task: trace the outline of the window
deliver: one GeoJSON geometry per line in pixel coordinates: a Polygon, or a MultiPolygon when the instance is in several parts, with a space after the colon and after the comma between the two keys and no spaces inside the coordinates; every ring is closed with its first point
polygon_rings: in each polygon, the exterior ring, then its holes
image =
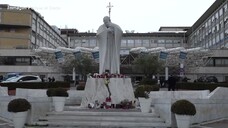
{"type": "Polygon", "coordinates": [[[221,66],[222,64],[222,59],[215,59],[215,65],[217,66],[221,66]]]}
{"type": "Polygon", "coordinates": [[[134,47],[134,40],[127,40],[127,45],[130,47],[134,47]]]}
{"type": "Polygon", "coordinates": [[[214,59],[209,59],[207,63],[207,66],[214,66],[214,59]]]}
{"type": "Polygon", "coordinates": [[[23,77],[17,81],[26,81],[37,80],[39,78],[32,76],[25,76],[27,77],[23,77]]]}
{"type": "Polygon", "coordinates": [[[165,43],[165,40],[161,39],[157,41],[159,42],[157,43],[165,43]]]}
{"type": "Polygon", "coordinates": [[[90,45],[91,47],[95,47],[96,45],[96,40],[95,39],[91,39],[90,41],[90,45]]]}
{"type": "Polygon", "coordinates": [[[216,38],[216,42],[217,44],[220,40],[219,39],[219,35],[217,35],[216,38]]]}
{"type": "Polygon", "coordinates": [[[143,46],[142,45],[142,40],[135,40],[135,47],[143,46]]]}
{"type": "Polygon", "coordinates": [[[149,40],[143,40],[143,46],[148,47],[149,47],[149,40]]]}
{"type": "Polygon", "coordinates": [[[227,4],[225,4],[223,8],[224,8],[224,14],[227,10],[227,4]]]}
{"type": "Polygon", "coordinates": [[[88,47],[89,45],[88,41],[89,43],[89,41],[85,39],[83,39],[81,43],[82,43],[82,46],[88,47]]]}
{"type": "Polygon", "coordinates": [[[126,47],[126,40],[122,40],[121,43],[121,47],[126,47]]]}
{"type": "Polygon", "coordinates": [[[215,21],[218,20],[218,12],[216,12],[215,17],[215,21]]]}
{"type": "Polygon", "coordinates": [[[219,16],[222,16],[223,14],[223,9],[222,7],[219,11],[219,16]]]}
{"type": "Polygon", "coordinates": [[[223,40],[224,38],[224,33],[222,33],[224,32],[220,33],[220,40],[223,40]]]}

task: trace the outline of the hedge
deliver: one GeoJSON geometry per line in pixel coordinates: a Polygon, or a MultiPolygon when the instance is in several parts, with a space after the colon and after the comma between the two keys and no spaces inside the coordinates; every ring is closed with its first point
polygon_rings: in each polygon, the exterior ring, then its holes
{"type": "Polygon", "coordinates": [[[153,79],[145,78],[141,80],[139,84],[142,85],[156,85],[157,84],[157,80],[155,79],[153,79]]]}
{"type": "Polygon", "coordinates": [[[25,82],[9,83],[0,83],[0,86],[4,87],[8,87],[8,90],[15,90],[17,88],[34,89],[40,89],[55,88],[59,88],[57,87],[64,88],[70,88],[70,83],[68,82],[61,82],[57,81],[59,82],[25,82]]]}
{"type": "Polygon", "coordinates": [[[187,83],[177,83],[176,87],[178,88],[176,89],[191,90],[208,90],[212,91],[218,87],[228,87],[228,83],[189,83],[185,82],[187,83]]]}

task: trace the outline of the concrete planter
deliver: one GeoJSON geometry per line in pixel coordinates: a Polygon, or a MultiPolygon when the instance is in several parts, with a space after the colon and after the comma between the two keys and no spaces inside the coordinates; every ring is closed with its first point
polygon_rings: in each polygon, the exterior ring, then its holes
{"type": "Polygon", "coordinates": [[[138,98],[139,100],[141,112],[145,113],[149,113],[151,108],[151,99],[150,98],[148,99],[140,97],[138,98]]]}
{"type": "Polygon", "coordinates": [[[191,116],[189,115],[179,115],[175,114],[176,119],[178,128],[189,128],[190,126],[190,120],[191,116]]]}
{"type": "Polygon", "coordinates": [[[27,118],[27,115],[28,111],[23,111],[25,112],[19,112],[13,113],[13,123],[15,128],[23,128],[27,118]]]}
{"type": "Polygon", "coordinates": [[[56,112],[60,112],[64,110],[65,103],[66,97],[52,97],[53,101],[53,104],[56,112]]]}

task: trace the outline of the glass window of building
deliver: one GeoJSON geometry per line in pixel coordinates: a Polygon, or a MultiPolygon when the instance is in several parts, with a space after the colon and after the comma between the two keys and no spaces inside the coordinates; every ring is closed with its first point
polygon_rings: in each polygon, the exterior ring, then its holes
{"type": "Polygon", "coordinates": [[[212,40],[212,45],[215,45],[215,36],[212,40]]]}
{"type": "Polygon", "coordinates": [[[89,41],[85,39],[83,39],[82,42],[82,46],[87,47],[89,46],[89,41]]]}
{"type": "Polygon", "coordinates": [[[218,12],[216,12],[215,15],[215,21],[218,20],[218,12]]]}
{"type": "Polygon", "coordinates": [[[164,39],[160,39],[159,38],[158,43],[165,43],[165,40],[164,39]]]}
{"type": "MultiPolygon", "coordinates": [[[[214,23],[215,20],[215,16],[213,15],[211,19],[212,20],[212,23],[214,23]]],[[[213,24],[212,24],[213,25],[213,24]]]]}
{"type": "Polygon", "coordinates": [[[96,40],[95,39],[91,39],[89,45],[90,43],[90,47],[96,47],[96,40]]]}
{"type": "Polygon", "coordinates": [[[219,37],[219,33],[216,37],[216,42],[217,44],[220,40],[219,37]]]}
{"type": "Polygon", "coordinates": [[[173,44],[173,47],[180,47],[180,44],[173,44]]]}
{"type": "Polygon", "coordinates": [[[225,4],[223,8],[224,8],[224,13],[227,12],[227,4],[225,4]]]}
{"type": "Polygon", "coordinates": [[[209,40],[209,47],[212,46],[212,42],[213,41],[209,40]]]}
{"type": "Polygon", "coordinates": [[[215,31],[215,27],[212,27],[212,33],[216,32],[215,31]]]}
{"type": "Polygon", "coordinates": [[[215,66],[222,66],[223,64],[222,63],[222,59],[217,59],[216,57],[215,62],[215,66]]]}
{"type": "Polygon", "coordinates": [[[219,12],[219,16],[222,16],[223,14],[223,8],[220,8],[219,12]]]}
{"type": "Polygon", "coordinates": [[[127,46],[130,47],[134,47],[134,40],[127,40],[127,46]]]}
{"type": "Polygon", "coordinates": [[[228,66],[228,59],[224,59],[224,65],[227,66],[228,66]]]}
{"type": "Polygon", "coordinates": [[[16,58],[16,65],[26,65],[30,64],[30,58],[16,58]]]}
{"type": "Polygon", "coordinates": [[[126,40],[121,40],[121,47],[126,47],[127,45],[126,40]]]}
{"type": "Polygon", "coordinates": [[[135,40],[135,47],[141,47],[142,45],[142,40],[135,40]]]}
{"type": "Polygon", "coordinates": [[[208,25],[210,28],[211,24],[211,19],[209,19],[208,21],[208,25]]]}
{"type": "Polygon", "coordinates": [[[207,42],[205,48],[208,48],[209,47],[208,44],[207,42]]]}
{"type": "Polygon", "coordinates": [[[225,33],[225,37],[227,37],[228,33],[228,28],[226,28],[225,33]]]}
{"type": "Polygon", "coordinates": [[[143,45],[142,46],[147,47],[151,46],[149,44],[149,40],[143,40],[143,45]]]}
{"type": "Polygon", "coordinates": [[[157,47],[157,44],[155,40],[153,39],[151,39],[150,42],[150,46],[153,47],[157,47]]]}
{"type": "Polygon", "coordinates": [[[224,32],[220,33],[220,40],[223,40],[224,38],[224,33],[222,33],[224,32]]]}
{"type": "Polygon", "coordinates": [[[207,63],[207,66],[214,66],[214,59],[209,59],[207,63]]]}
{"type": "Polygon", "coordinates": [[[208,26],[207,21],[205,24],[205,28],[209,27],[208,26]]]}

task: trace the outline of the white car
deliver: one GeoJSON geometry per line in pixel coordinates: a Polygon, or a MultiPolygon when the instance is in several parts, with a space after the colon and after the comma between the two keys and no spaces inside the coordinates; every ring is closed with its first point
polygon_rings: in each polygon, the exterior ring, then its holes
{"type": "Polygon", "coordinates": [[[17,76],[9,78],[4,81],[2,81],[2,83],[6,83],[17,82],[42,82],[42,81],[39,76],[33,75],[19,75],[21,76],[17,76]]]}

